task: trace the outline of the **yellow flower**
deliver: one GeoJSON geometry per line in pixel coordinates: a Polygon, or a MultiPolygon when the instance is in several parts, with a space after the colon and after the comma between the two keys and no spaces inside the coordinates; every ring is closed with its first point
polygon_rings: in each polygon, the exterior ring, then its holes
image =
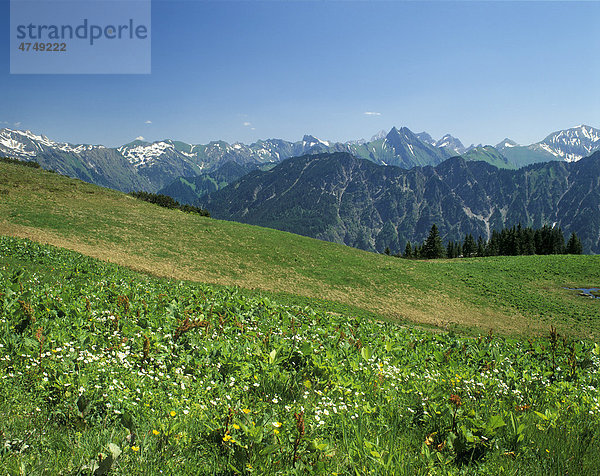
{"type": "Polygon", "coordinates": [[[173,418],[174,417],[176,416],[176,412],[175,411],[171,411],[170,414],[173,418]]]}
{"type": "Polygon", "coordinates": [[[277,421],[278,422],[274,422],[272,423],[276,428],[280,428],[282,425],[282,423],[277,421]]]}
{"type": "Polygon", "coordinates": [[[242,413],[243,412],[246,414],[250,413],[251,410],[246,408],[247,409],[242,409],[242,413]]]}
{"type": "Polygon", "coordinates": [[[276,435],[280,433],[279,430],[275,429],[273,430],[275,435],[276,435]]]}
{"type": "Polygon", "coordinates": [[[236,424],[231,425],[233,426],[233,428],[237,430],[240,429],[240,426],[236,424]]]}
{"type": "Polygon", "coordinates": [[[158,430],[154,429],[153,428],[152,433],[155,435],[159,435],[160,433],[158,430]]]}
{"type": "Polygon", "coordinates": [[[140,449],[140,447],[138,446],[131,446],[131,450],[135,452],[138,452],[140,449]]]}
{"type": "Polygon", "coordinates": [[[227,434],[223,437],[223,441],[225,442],[229,442],[228,441],[232,440],[232,436],[228,434],[227,434]]]}

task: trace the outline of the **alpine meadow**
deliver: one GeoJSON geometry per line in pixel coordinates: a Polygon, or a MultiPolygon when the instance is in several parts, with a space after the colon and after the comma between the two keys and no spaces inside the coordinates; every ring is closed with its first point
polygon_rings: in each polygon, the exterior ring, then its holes
{"type": "Polygon", "coordinates": [[[0,57],[0,279],[0,476],[600,476],[600,64],[592,52],[600,50],[600,2],[468,0],[421,1],[103,0],[10,0],[0,3],[0,25],[5,35],[0,57]]]}
{"type": "Polygon", "coordinates": [[[80,474],[297,474],[444,474],[553,473],[588,474],[600,465],[596,450],[600,412],[597,392],[600,355],[597,301],[567,288],[589,288],[598,280],[598,256],[565,255],[465,258],[457,260],[404,260],[274,230],[218,220],[141,201],[130,196],[18,163],[1,163],[1,234],[0,249],[2,304],[1,339],[3,470],[9,472],[80,474]]]}

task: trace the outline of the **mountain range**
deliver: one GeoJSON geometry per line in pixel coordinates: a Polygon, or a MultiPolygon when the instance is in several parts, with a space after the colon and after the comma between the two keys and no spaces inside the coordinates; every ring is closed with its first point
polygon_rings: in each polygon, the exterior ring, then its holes
{"type": "MultiPolygon", "coordinates": [[[[310,154],[345,152],[380,165],[394,165],[409,169],[416,166],[436,165],[453,156],[460,155],[471,161],[483,160],[501,168],[515,169],[533,163],[555,160],[571,162],[576,161],[600,148],[600,130],[584,125],[552,133],[539,143],[523,146],[507,139],[494,146],[476,146],[464,147],[460,140],[448,134],[436,141],[426,132],[416,134],[404,127],[377,134],[368,141],[360,140],[343,143],[326,141],[306,134],[301,141],[292,142],[279,139],[260,140],[249,145],[219,141],[196,145],[169,139],[150,143],[140,139],[113,149],[99,145],[62,143],[28,131],[0,129],[0,156],[4,156],[37,161],[45,168],[90,182],[123,191],[141,190],[155,192],[179,182],[172,187],[183,190],[183,184],[201,175],[214,173],[230,161],[249,170],[270,167],[288,158],[310,154]]],[[[200,196],[190,187],[185,191],[191,200],[200,196]]],[[[211,176],[202,179],[225,184],[211,176]]],[[[200,192],[213,191],[199,187],[200,192]]]]}
{"type": "Polygon", "coordinates": [[[407,241],[422,242],[435,222],[444,240],[460,240],[468,233],[488,239],[492,230],[518,224],[538,228],[544,225],[561,227],[566,235],[574,231],[581,239],[586,252],[600,253],[600,150],[589,157],[575,161],[555,161],[530,165],[517,170],[500,169],[482,161],[471,161],[459,156],[448,159],[435,166],[414,167],[409,170],[393,166],[383,166],[347,153],[314,154],[288,159],[270,170],[250,172],[228,186],[203,197],[201,204],[209,209],[213,217],[269,227],[381,253],[387,246],[394,252],[402,251],[407,241]]]}

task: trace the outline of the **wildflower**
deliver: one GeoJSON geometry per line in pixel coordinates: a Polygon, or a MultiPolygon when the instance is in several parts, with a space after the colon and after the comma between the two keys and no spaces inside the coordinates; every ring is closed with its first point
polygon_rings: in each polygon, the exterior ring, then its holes
{"type": "Polygon", "coordinates": [[[279,430],[275,429],[273,430],[275,435],[276,435],[280,433],[279,430]]]}
{"type": "Polygon", "coordinates": [[[240,426],[236,424],[231,425],[233,426],[233,428],[237,430],[240,429],[240,426]]]}
{"type": "Polygon", "coordinates": [[[278,422],[273,422],[272,425],[277,428],[280,428],[282,425],[282,423],[277,421],[278,422]]]}
{"type": "Polygon", "coordinates": [[[435,435],[439,432],[434,432],[430,434],[426,437],[425,443],[427,446],[431,446],[434,442],[435,435]]]}
{"type": "Polygon", "coordinates": [[[455,394],[452,394],[449,399],[449,402],[456,406],[456,407],[460,407],[462,404],[461,397],[455,394]]]}
{"type": "Polygon", "coordinates": [[[171,411],[170,414],[171,417],[175,417],[176,416],[176,412],[175,411],[171,411]]]}
{"type": "Polygon", "coordinates": [[[135,452],[139,452],[140,448],[139,446],[131,446],[131,450],[135,452]]]}
{"type": "Polygon", "coordinates": [[[155,435],[159,435],[160,433],[158,430],[154,429],[153,428],[152,433],[155,435]]]}
{"type": "Polygon", "coordinates": [[[245,408],[247,409],[242,409],[242,412],[246,414],[250,413],[251,411],[252,410],[245,408]]]}
{"type": "Polygon", "coordinates": [[[227,442],[233,439],[231,435],[227,434],[223,437],[223,441],[226,442],[227,442]]]}

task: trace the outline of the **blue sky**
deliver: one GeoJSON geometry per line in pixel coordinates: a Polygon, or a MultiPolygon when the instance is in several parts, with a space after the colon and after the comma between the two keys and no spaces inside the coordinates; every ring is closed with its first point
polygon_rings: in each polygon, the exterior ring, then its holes
{"type": "Polygon", "coordinates": [[[600,20],[600,2],[481,2],[285,1],[258,2],[153,0],[152,5],[152,74],[144,75],[9,75],[9,1],[0,0],[0,22],[2,39],[0,81],[0,127],[26,128],[56,140],[116,146],[143,135],[148,141],[170,138],[197,144],[219,139],[249,143],[265,137],[298,140],[305,134],[338,141],[366,138],[392,126],[406,126],[415,132],[427,131],[436,139],[449,132],[466,143],[495,144],[507,136],[523,144],[537,142],[553,131],[583,124],[600,127],[600,36],[596,33],[600,20]]]}

